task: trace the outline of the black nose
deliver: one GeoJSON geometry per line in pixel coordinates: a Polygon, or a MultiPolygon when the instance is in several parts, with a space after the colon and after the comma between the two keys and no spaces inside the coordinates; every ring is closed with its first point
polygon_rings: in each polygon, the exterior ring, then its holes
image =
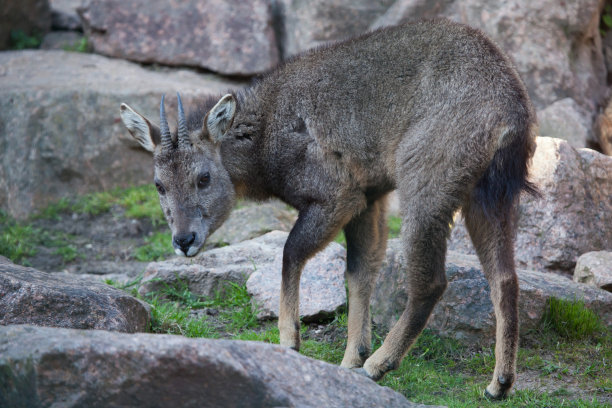
{"type": "Polygon", "coordinates": [[[175,245],[179,247],[185,254],[187,253],[192,243],[194,242],[195,238],[195,234],[194,232],[190,232],[190,233],[178,235],[174,237],[174,241],[175,245]]]}

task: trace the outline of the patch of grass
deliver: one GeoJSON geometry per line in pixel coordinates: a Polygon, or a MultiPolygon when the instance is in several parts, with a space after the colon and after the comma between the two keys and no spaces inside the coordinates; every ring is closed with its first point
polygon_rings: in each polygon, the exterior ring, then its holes
{"type": "Polygon", "coordinates": [[[142,275],[136,278],[125,283],[121,283],[110,279],[105,279],[104,282],[109,285],[121,290],[125,291],[131,295],[135,297],[140,297],[138,293],[138,288],[143,277],[142,275]]]}
{"type": "Polygon", "coordinates": [[[34,218],[53,219],[59,219],[60,213],[70,213],[70,212],[95,216],[110,211],[113,206],[120,206],[124,208],[126,216],[132,218],[149,218],[154,225],[158,225],[164,221],[164,217],[159,202],[158,194],[152,184],[145,185],[121,189],[115,189],[107,191],[88,194],[75,198],[63,198],[56,202],[51,204],[37,214],[34,218]]]}
{"type": "Polygon", "coordinates": [[[601,14],[600,28],[600,32],[602,36],[605,36],[607,32],[611,29],[612,29],[612,5],[608,2],[607,2],[604,7],[601,14]]]}
{"type": "Polygon", "coordinates": [[[390,215],[388,219],[389,234],[389,238],[397,238],[400,236],[401,226],[401,218],[396,216],[395,216],[390,215]]]}
{"type": "Polygon", "coordinates": [[[165,259],[173,253],[171,244],[172,236],[170,232],[157,232],[145,239],[145,245],[142,246],[136,249],[133,253],[134,258],[142,262],[159,261],[165,259]]]}
{"type": "Polygon", "coordinates": [[[582,300],[568,300],[558,299],[553,297],[547,300],[546,310],[542,319],[543,326],[551,329],[561,336],[568,339],[581,339],[590,337],[594,334],[602,329],[602,325],[598,317],[594,312],[587,308],[582,300]]]}
{"type": "Polygon", "coordinates": [[[11,30],[10,35],[10,48],[14,50],[19,50],[28,49],[39,48],[42,42],[42,35],[38,33],[27,34],[22,30],[11,30]]]}
{"type": "Polygon", "coordinates": [[[164,221],[164,216],[159,203],[158,193],[152,184],[148,184],[146,185],[120,190],[118,199],[118,203],[126,209],[126,216],[133,218],[147,218],[151,220],[154,225],[158,225],[164,221]]]}
{"type": "Polygon", "coordinates": [[[214,304],[218,307],[222,309],[221,318],[228,322],[227,330],[235,333],[256,327],[258,322],[257,317],[257,307],[254,306],[248,293],[245,285],[240,285],[233,282],[228,282],[223,292],[217,293],[214,304]]]}
{"type": "Polygon", "coordinates": [[[75,41],[73,44],[62,47],[64,51],[75,52],[86,53],[90,52],[91,48],[89,44],[88,39],[87,37],[84,37],[79,40],[75,41]]]}
{"type": "Polygon", "coordinates": [[[146,299],[151,306],[152,316],[151,330],[156,333],[175,334],[179,334],[188,337],[197,337],[215,338],[219,335],[215,330],[208,322],[205,317],[197,319],[190,317],[190,308],[182,305],[178,302],[171,302],[165,301],[156,296],[146,299]]]}
{"type": "Polygon", "coordinates": [[[72,237],[67,234],[56,232],[50,232],[34,227],[28,222],[18,222],[0,210],[0,254],[17,263],[28,264],[27,258],[36,255],[38,246],[43,245],[49,248],[54,248],[53,254],[61,256],[64,263],[69,262],[75,259],[79,256],[78,251],[71,243],[72,237]]]}
{"type": "Polygon", "coordinates": [[[258,341],[273,344],[280,344],[280,339],[279,330],[275,323],[274,325],[263,331],[248,330],[239,333],[232,336],[232,339],[236,340],[251,341],[258,341]]]}
{"type": "Polygon", "coordinates": [[[22,261],[26,258],[35,255],[37,251],[35,246],[38,242],[38,233],[34,228],[29,225],[20,225],[4,213],[0,211],[0,255],[4,256],[14,262],[18,263],[22,261]]]}

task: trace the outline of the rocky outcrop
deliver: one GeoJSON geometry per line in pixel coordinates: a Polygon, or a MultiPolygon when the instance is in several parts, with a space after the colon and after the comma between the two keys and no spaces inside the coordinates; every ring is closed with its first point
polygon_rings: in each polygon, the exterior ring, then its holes
{"type": "MultiPolygon", "coordinates": [[[[181,257],[149,264],[138,292],[143,296],[150,292],[157,291],[167,285],[171,286],[177,284],[186,285],[192,293],[208,297],[222,291],[229,282],[247,285],[247,289],[258,310],[258,317],[262,319],[276,318],[278,315],[283,247],[288,235],[286,232],[274,231],[257,238],[229,246],[210,250],[191,258],[181,257]]],[[[340,245],[333,243],[316,255],[307,263],[302,274],[300,289],[300,315],[307,321],[317,320],[331,314],[347,302],[344,285],[345,251],[340,245]]]]}
{"type": "MultiPolygon", "coordinates": [[[[300,303],[299,310],[301,318],[305,321],[317,321],[332,315],[342,306],[346,304],[346,291],[344,285],[344,274],[346,267],[346,251],[341,245],[332,242],[326,248],[315,255],[306,265],[303,270],[300,281],[300,303]]],[[[261,240],[274,249],[274,257],[269,263],[256,263],[256,270],[252,273],[247,281],[247,289],[258,311],[258,318],[263,319],[279,318],[279,301],[281,282],[282,260],[283,249],[288,233],[274,232],[264,236],[261,240]]]]}
{"type": "Polygon", "coordinates": [[[297,218],[297,211],[289,207],[285,204],[279,201],[271,201],[263,203],[258,203],[246,202],[240,208],[233,210],[229,217],[222,226],[207,239],[206,246],[215,247],[229,245],[258,237],[272,231],[290,231],[294,224],[297,218]]]}
{"type": "Polygon", "coordinates": [[[380,0],[375,2],[368,0],[317,0],[305,2],[298,2],[290,0],[276,0],[277,13],[279,17],[281,37],[281,48],[285,58],[298,54],[308,49],[335,41],[342,40],[367,31],[373,19],[382,15],[393,2],[393,0],[380,0]]]}
{"type": "MultiPolygon", "coordinates": [[[[175,92],[180,91],[187,110],[198,99],[211,94],[221,94],[229,88],[238,88],[238,83],[185,71],[152,71],[128,62],[87,54],[57,51],[0,52],[0,202],[0,206],[13,216],[23,218],[61,197],[141,183],[152,179],[153,164],[149,154],[139,149],[120,121],[119,104],[126,102],[155,121],[158,116],[160,95],[164,93],[168,94],[166,109],[169,115],[176,112],[175,92]]],[[[170,117],[171,126],[176,122],[170,117]]]]}
{"type": "MultiPolygon", "coordinates": [[[[515,258],[520,268],[555,272],[568,275],[572,275],[578,256],[587,252],[612,248],[612,158],[588,149],[575,150],[564,140],[541,137],[537,139],[537,148],[532,162],[530,178],[538,187],[542,193],[542,199],[525,196],[521,198],[519,223],[515,247],[515,258]]],[[[459,218],[454,226],[449,244],[450,249],[465,253],[475,253],[462,220],[459,218]]]]}
{"type": "Polygon", "coordinates": [[[210,0],[193,2],[174,2],[143,0],[133,0],[127,8],[121,0],[93,0],[85,7],[80,9],[85,31],[96,53],[141,62],[180,66],[196,66],[227,75],[239,75],[246,76],[261,73],[270,69],[279,62],[279,58],[269,2],[265,0],[235,1],[210,0]]]}
{"type": "Polygon", "coordinates": [[[606,251],[594,251],[581,255],[578,259],[573,277],[574,281],[584,283],[590,285],[612,292],[612,252],[606,251]]]}
{"type": "Polygon", "coordinates": [[[83,5],[87,0],[49,0],[51,11],[52,27],[54,30],[71,31],[82,30],[82,24],[76,10],[83,5]]]}
{"type": "Polygon", "coordinates": [[[317,406],[324,407],[424,407],[409,402],[400,394],[348,370],[302,356],[289,349],[263,343],[201,339],[187,339],[179,336],[139,334],[129,335],[99,331],[84,331],[17,326],[0,327],[0,406],[12,407],[25,406],[33,408],[46,406],[81,407],[125,407],[129,406],[158,407],[164,406],[259,407],[317,406]]]}
{"type": "MultiPolygon", "coordinates": [[[[476,257],[450,251],[447,255],[446,271],[448,286],[440,301],[433,310],[428,327],[440,335],[454,338],[468,343],[491,344],[495,339],[495,318],[492,304],[490,300],[490,289],[476,257]]],[[[527,331],[538,327],[546,308],[546,301],[551,297],[570,300],[583,299],[586,306],[598,314],[606,325],[612,326],[612,294],[588,285],[578,284],[561,276],[519,269],[518,273],[520,290],[519,305],[519,313],[521,331],[527,331]]],[[[406,290],[408,282],[405,271],[406,263],[399,239],[389,240],[386,258],[377,281],[372,299],[371,308],[374,322],[385,329],[389,329],[403,311],[407,301],[406,290]]]]}
{"type": "Polygon", "coordinates": [[[593,141],[594,137],[592,134],[592,121],[588,112],[582,108],[571,98],[565,98],[555,102],[544,109],[537,112],[539,131],[539,135],[557,138],[565,140],[573,147],[577,149],[587,146],[589,141],[593,141]]]}
{"type": "Polygon", "coordinates": [[[521,0],[504,1],[498,0],[485,2],[478,0],[462,1],[450,0],[397,0],[390,9],[371,26],[378,27],[413,19],[443,16],[481,29],[494,39],[513,59],[537,108],[541,109],[561,99],[569,97],[593,114],[606,95],[606,71],[602,51],[599,29],[601,0],[581,0],[569,3],[562,7],[554,0],[537,1],[521,0]]]}
{"type": "Polygon", "coordinates": [[[100,329],[133,333],[148,330],[151,310],[147,304],[123,292],[102,283],[92,282],[73,275],[43,272],[14,264],[4,257],[0,257],[0,325],[29,324],[44,326],[85,329],[100,329]]]}
{"type": "Polygon", "coordinates": [[[48,0],[21,0],[19,1],[5,1],[0,8],[0,50],[8,49],[17,44],[11,44],[11,32],[29,36],[42,37],[51,27],[51,11],[48,0]]]}

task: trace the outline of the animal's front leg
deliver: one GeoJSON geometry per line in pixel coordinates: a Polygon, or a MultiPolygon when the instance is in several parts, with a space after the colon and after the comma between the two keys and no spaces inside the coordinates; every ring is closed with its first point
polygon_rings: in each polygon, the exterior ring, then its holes
{"type": "Polygon", "coordinates": [[[299,290],[300,278],[303,267],[309,259],[333,239],[335,235],[343,225],[343,220],[336,216],[333,211],[327,211],[323,206],[313,205],[300,212],[297,222],[290,233],[285,245],[283,254],[282,277],[280,300],[280,309],[278,326],[280,333],[280,345],[299,350],[300,342],[299,331],[300,327],[299,314],[299,290]]]}

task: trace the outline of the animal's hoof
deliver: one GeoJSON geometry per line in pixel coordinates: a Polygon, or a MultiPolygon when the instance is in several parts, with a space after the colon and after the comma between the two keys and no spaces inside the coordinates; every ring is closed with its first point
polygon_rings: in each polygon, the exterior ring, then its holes
{"type": "Polygon", "coordinates": [[[497,395],[492,395],[494,394],[490,393],[488,389],[485,389],[484,394],[485,398],[489,399],[487,400],[497,401],[505,399],[507,397],[507,393],[505,392],[501,392],[497,395]]]}
{"type": "Polygon", "coordinates": [[[349,369],[353,372],[366,377],[372,380],[374,379],[367,373],[367,371],[362,367],[357,367],[349,369]]]}

